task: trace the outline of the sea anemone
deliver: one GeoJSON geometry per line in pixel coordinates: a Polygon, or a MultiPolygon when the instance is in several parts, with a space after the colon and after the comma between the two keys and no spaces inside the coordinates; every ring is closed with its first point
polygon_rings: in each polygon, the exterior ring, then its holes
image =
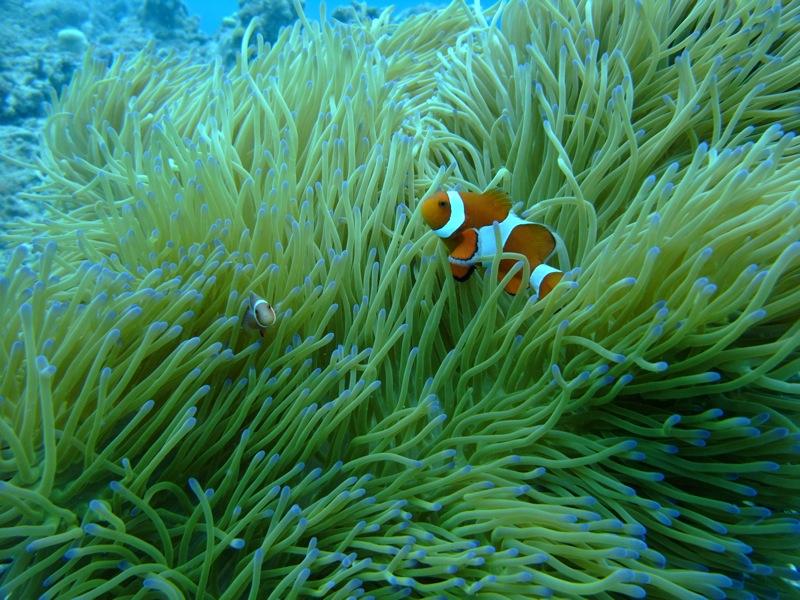
{"type": "Polygon", "coordinates": [[[89,58],[50,110],[41,165],[49,178],[39,197],[50,206],[45,221],[20,224],[8,237],[17,247],[0,282],[0,352],[6,367],[0,379],[0,596],[143,598],[446,597],[749,598],[797,592],[800,368],[800,145],[791,131],[800,123],[800,6],[754,2],[512,2],[481,11],[460,3],[394,24],[387,15],[356,25],[301,22],[283,31],[273,47],[243,39],[240,61],[231,72],[143,54],[107,67],[89,58]],[[506,295],[493,267],[463,284],[451,280],[443,246],[420,221],[416,202],[442,186],[478,190],[500,185],[518,202],[519,213],[550,225],[563,238],[572,264],[563,281],[541,302],[506,295]],[[242,325],[253,295],[270,300],[276,318],[262,337],[242,325]]]}

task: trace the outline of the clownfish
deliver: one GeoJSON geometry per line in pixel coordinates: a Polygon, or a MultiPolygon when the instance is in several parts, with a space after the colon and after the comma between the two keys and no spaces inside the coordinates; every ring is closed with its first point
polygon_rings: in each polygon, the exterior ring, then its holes
{"type": "MultiPolygon", "coordinates": [[[[563,277],[563,272],[545,264],[555,251],[559,239],[546,226],[521,219],[511,209],[511,203],[507,195],[501,190],[490,190],[483,193],[449,191],[436,193],[424,200],[421,205],[421,215],[437,236],[441,238],[449,250],[449,261],[454,278],[459,281],[466,281],[481,261],[486,267],[497,252],[494,223],[498,223],[502,251],[522,254],[527,258],[532,269],[529,281],[537,297],[544,298],[563,277]]],[[[509,294],[517,294],[522,285],[522,272],[518,272],[504,287],[509,294]]],[[[510,259],[501,259],[497,278],[502,279],[517,261],[510,259]]]]}
{"type": "Polygon", "coordinates": [[[264,337],[264,331],[275,323],[277,317],[274,309],[267,301],[259,297],[251,291],[247,304],[243,320],[244,327],[252,331],[258,331],[261,337],[264,337]]]}

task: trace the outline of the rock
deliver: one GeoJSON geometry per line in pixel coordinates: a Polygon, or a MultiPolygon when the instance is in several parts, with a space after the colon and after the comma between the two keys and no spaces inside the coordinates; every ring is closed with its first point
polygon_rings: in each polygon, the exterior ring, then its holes
{"type": "Polygon", "coordinates": [[[79,27],[90,18],[90,12],[87,3],[70,0],[32,0],[27,8],[28,14],[35,26],[52,31],[56,31],[65,27],[79,27]]]}
{"type": "Polygon", "coordinates": [[[88,44],[85,34],[80,29],[72,28],[66,28],[59,31],[57,35],[58,40],[61,47],[68,51],[82,53],[86,48],[88,44]]]}
{"type": "Polygon", "coordinates": [[[186,7],[182,0],[144,0],[139,13],[143,23],[148,27],[160,29],[162,28],[169,29],[180,27],[182,23],[189,15],[186,7]]]}
{"type": "Polygon", "coordinates": [[[29,200],[22,198],[25,192],[41,182],[41,175],[33,165],[39,150],[39,136],[37,132],[41,127],[41,119],[22,121],[20,125],[0,126],[0,157],[13,157],[13,161],[0,159],[0,232],[3,224],[14,218],[20,217],[24,218],[34,216],[38,208],[29,200]]]}

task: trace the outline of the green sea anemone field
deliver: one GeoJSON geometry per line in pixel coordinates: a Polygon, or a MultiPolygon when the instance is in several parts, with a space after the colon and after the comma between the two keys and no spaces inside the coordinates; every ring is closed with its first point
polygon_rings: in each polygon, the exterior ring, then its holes
{"type": "Polygon", "coordinates": [[[48,207],[44,220],[18,223],[5,237],[15,247],[0,283],[0,597],[6,598],[512,598],[797,598],[800,555],[800,140],[800,2],[511,0],[484,9],[461,2],[395,23],[388,15],[350,25],[300,21],[270,45],[246,32],[236,66],[196,65],[150,51],[106,65],[90,56],[49,110],[40,164],[47,181],[34,195],[48,207]],[[519,214],[549,226],[564,239],[563,280],[543,301],[506,294],[497,278],[499,255],[465,284],[452,280],[443,244],[422,221],[416,205],[435,189],[484,190],[495,186],[509,193],[519,214]],[[278,321],[261,335],[242,326],[252,292],[274,305],[278,321]]]}

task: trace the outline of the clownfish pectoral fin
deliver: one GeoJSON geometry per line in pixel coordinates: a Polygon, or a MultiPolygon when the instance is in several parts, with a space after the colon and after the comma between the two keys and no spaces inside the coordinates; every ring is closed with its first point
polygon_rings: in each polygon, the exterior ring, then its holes
{"type": "Polygon", "coordinates": [[[472,260],[477,252],[478,246],[478,232],[474,229],[468,229],[454,236],[453,241],[455,244],[452,248],[448,258],[454,278],[462,282],[467,280],[471,275],[475,268],[472,260]]]}
{"type": "Polygon", "coordinates": [[[450,259],[456,261],[469,261],[474,257],[477,252],[478,246],[478,233],[476,229],[467,229],[459,234],[455,241],[457,243],[450,253],[450,259]]]}
{"type": "Polygon", "coordinates": [[[457,264],[451,262],[450,265],[453,276],[457,281],[462,282],[466,281],[471,276],[475,269],[475,265],[469,265],[469,266],[457,264]]]}

